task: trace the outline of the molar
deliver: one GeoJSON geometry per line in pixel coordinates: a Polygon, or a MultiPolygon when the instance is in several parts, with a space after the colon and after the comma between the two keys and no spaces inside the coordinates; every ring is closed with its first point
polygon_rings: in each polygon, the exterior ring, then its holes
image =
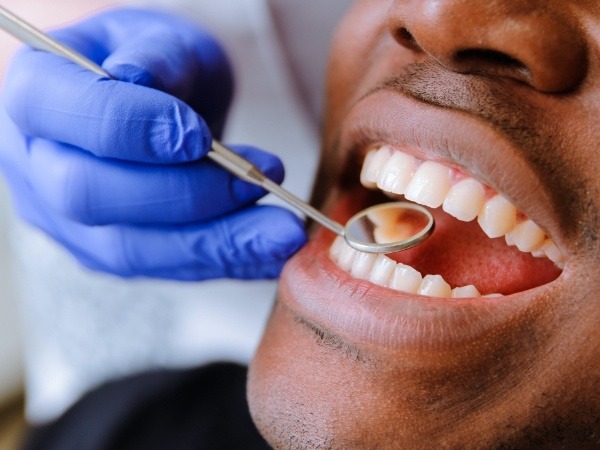
{"type": "Polygon", "coordinates": [[[560,264],[564,263],[564,257],[562,253],[554,243],[549,239],[547,239],[541,248],[545,253],[548,258],[556,264],[560,264]]]}
{"type": "Polygon", "coordinates": [[[546,257],[555,263],[559,267],[563,266],[564,261],[564,257],[562,253],[554,243],[551,239],[547,238],[546,239],[540,248],[532,252],[533,256],[540,257],[546,257]]]}
{"type": "Polygon", "coordinates": [[[544,244],[545,238],[545,233],[533,221],[528,219],[518,224],[511,232],[507,234],[505,238],[508,244],[517,246],[518,249],[523,252],[531,252],[537,250],[544,244]]]}

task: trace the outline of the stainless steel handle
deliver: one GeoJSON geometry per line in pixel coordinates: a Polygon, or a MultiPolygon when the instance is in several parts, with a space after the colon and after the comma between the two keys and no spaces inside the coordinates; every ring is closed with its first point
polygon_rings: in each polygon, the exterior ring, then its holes
{"type": "Polygon", "coordinates": [[[206,156],[213,161],[240,178],[246,181],[262,187],[296,208],[314,220],[340,236],[344,236],[345,232],[344,227],[335,221],[327,217],[311,206],[277,184],[264,175],[257,167],[218,141],[213,140],[212,149],[206,156]]]}
{"type": "Polygon", "coordinates": [[[48,52],[65,57],[85,68],[103,77],[112,78],[102,68],[92,61],[48,36],[47,34],[35,27],[1,6],[0,7],[0,27],[19,40],[27,44],[36,49],[48,52]]]}

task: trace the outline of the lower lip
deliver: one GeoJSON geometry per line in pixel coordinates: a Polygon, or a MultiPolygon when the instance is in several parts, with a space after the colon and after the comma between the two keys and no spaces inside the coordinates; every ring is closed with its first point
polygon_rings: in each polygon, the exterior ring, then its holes
{"type": "Polygon", "coordinates": [[[345,341],[360,345],[372,345],[393,349],[399,348],[420,350],[444,348],[464,344],[511,325],[523,326],[544,311],[542,304],[551,285],[543,286],[516,294],[499,298],[452,299],[432,298],[393,291],[353,277],[339,268],[327,255],[334,236],[330,232],[319,229],[308,244],[287,264],[281,278],[279,298],[282,304],[296,315],[323,330],[327,330],[345,341]]]}

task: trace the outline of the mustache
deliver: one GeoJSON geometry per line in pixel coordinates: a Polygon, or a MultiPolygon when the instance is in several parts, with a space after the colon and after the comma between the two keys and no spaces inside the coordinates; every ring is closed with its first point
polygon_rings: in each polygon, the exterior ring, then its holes
{"type": "Polygon", "coordinates": [[[539,134],[539,124],[534,121],[537,115],[528,102],[518,97],[514,88],[516,81],[494,79],[483,75],[463,74],[448,71],[435,62],[427,61],[406,66],[401,73],[380,83],[371,93],[380,90],[392,90],[419,101],[436,107],[458,111],[483,119],[523,149],[531,149],[546,144],[547,137],[539,134]]]}

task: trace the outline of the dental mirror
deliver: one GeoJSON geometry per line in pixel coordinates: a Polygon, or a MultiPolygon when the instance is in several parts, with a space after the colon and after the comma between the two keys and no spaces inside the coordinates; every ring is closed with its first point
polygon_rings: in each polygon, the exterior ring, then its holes
{"type": "MultiPolygon", "coordinates": [[[[254,165],[214,139],[211,150],[207,153],[207,157],[233,174],[246,181],[260,186],[272,193],[335,233],[344,237],[349,246],[357,250],[369,253],[390,253],[405,250],[421,243],[434,232],[434,219],[430,212],[422,206],[406,202],[388,203],[371,207],[358,213],[349,220],[345,227],[325,216],[317,210],[268,178],[254,165]]],[[[91,60],[55,40],[0,5],[0,27],[18,39],[36,49],[53,53],[66,58],[86,69],[106,78],[113,78],[91,60]]]]}
{"type": "Polygon", "coordinates": [[[262,187],[296,208],[317,222],[345,239],[349,246],[362,252],[383,254],[401,251],[411,248],[423,242],[434,232],[435,224],[432,214],[425,208],[419,205],[407,202],[398,202],[381,204],[366,209],[353,216],[347,223],[345,227],[333,220],[325,216],[320,212],[271,180],[261,173],[258,168],[217,141],[213,141],[211,151],[206,155],[222,167],[244,180],[262,187]]]}
{"type": "Polygon", "coordinates": [[[390,253],[404,250],[414,247],[428,238],[434,231],[435,223],[432,215],[427,209],[419,205],[407,202],[384,203],[365,209],[351,218],[345,226],[345,239],[349,245],[357,250],[370,253],[390,253]]]}

